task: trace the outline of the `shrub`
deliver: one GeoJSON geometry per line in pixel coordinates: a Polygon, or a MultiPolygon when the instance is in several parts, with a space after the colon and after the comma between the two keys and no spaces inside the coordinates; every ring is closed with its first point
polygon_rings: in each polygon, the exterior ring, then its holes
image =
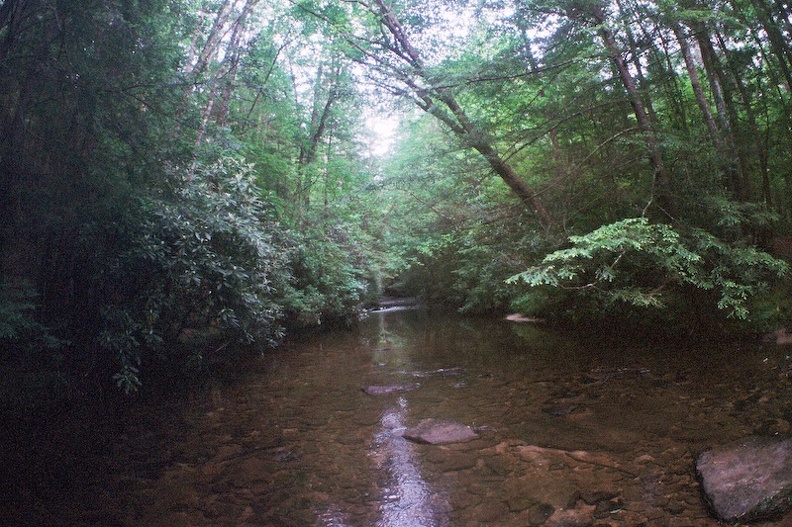
{"type": "Polygon", "coordinates": [[[293,236],[294,249],[290,253],[290,265],[294,279],[283,287],[283,300],[289,323],[296,328],[314,326],[330,321],[348,322],[357,316],[369,288],[366,277],[369,261],[360,251],[358,240],[354,237],[346,235],[342,226],[327,226],[322,229],[315,227],[304,233],[293,236]]]}
{"type": "Polygon", "coordinates": [[[692,229],[682,232],[667,224],[652,224],[645,218],[630,218],[601,227],[583,236],[570,236],[571,247],[548,254],[541,263],[507,279],[512,284],[523,282],[533,287],[549,287],[565,291],[576,296],[592,298],[601,303],[620,303],[639,308],[665,308],[681,296],[705,292],[704,298],[712,298],[713,306],[730,318],[750,322],[752,301],[759,295],[768,291],[771,281],[784,277],[788,271],[788,264],[751,247],[730,244],[701,229],[692,229]]]}
{"type": "Polygon", "coordinates": [[[175,360],[181,367],[206,363],[205,350],[193,350],[183,357],[174,352],[179,336],[185,329],[203,331],[213,327],[226,344],[261,342],[273,346],[283,334],[280,325],[281,307],[275,299],[275,282],[288,282],[287,253],[279,243],[280,227],[268,217],[267,205],[260,200],[251,168],[238,159],[223,158],[211,165],[197,167],[194,178],[181,178],[171,193],[144,198],[140,205],[141,224],[131,227],[131,247],[120,256],[109,271],[112,288],[107,295],[111,302],[103,309],[104,327],[98,342],[115,355],[119,370],[115,377],[117,384],[127,392],[136,390],[141,382],[139,369],[144,356],[171,363],[175,360]],[[170,356],[165,351],[164,341],[169,344],[170,356]]]}

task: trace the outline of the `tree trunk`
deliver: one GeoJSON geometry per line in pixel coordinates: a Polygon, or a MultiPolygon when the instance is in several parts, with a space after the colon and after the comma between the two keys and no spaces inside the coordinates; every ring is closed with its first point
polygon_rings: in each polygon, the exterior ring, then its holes
{"type": "Polygon", "coordinates": [[[310,136],[307,145],[301,148],[299,166],[304,167],[315,161],[319,145],[326,133],[328,120],[331,115],[334,103],[339,100],[339,90],[338,85],[341,78],[341,67],[338,63],[334,67],[329,80],[325,77],[321,65],[318,71],[314,89],[314,107],[312,111],[310,127],[310,136]],[[322,105],[322,94],[327,85],[327,94],[322,105]]]}
{"type": "Polygon", "coordinates": [[[199,54],[192,50],[191,54],[197,54],[197,58],[194,64],[188,64],[186,70],[187,75],[199,76],[204,72],[210,61],[215,55],[222,41],[223,36],[229,31],[226,26],[231,14],[233,6],[237,0],[224,0],[221,5],[205,43],[199,54]]]}
{"type": "MultiPolygon", "coordinates": [[[[640,53],[635,36],[630,28],[630,24],[625,24],[625,32],[629,48],[632,65],[635,71],[635,75],[637,82],[637,86],[638,90],[646,93],[647,83],[643,71],[643,66],[640,59],[640,53]]],[[[651,123],[657,123],[657,117],[650,98],[646,97],[644,102],[649,119],[651,123]]],[[[629,16],[621,0],[616,2],[623,17],[629,16]]]]}
{"type": "Polygon", "coordinates": [[[666,171],[662,155],[656,134],[637,89],[612,32],[605,24],[606,20],[603,8],[596,5],[593,9],[593,16],[600,28],[599,32],[612,61],[617,70],[628,97],[638,124],[644,134],[644,138],[653,172],[653,185],[659,208],[668,220],[674,220],[674,204],[671,192],[670,179],[666,171]]]}
{"type": "Polygon", "coordinates": [[[720,136],[715,120],[701,84],[695,62],[693,58],[686,38],[679,24],[673,21],[672,29],[677,39],[686,67],[690,83],[694,93],[697,104],[699,107],[712,140],[718,152],[723,152],[722,142],[720,136]]]}
{"type": "Polygon", "coordinates": [[[772,16],[771,12],[761,0],[751,0],[757,18],[768,37],[772,51],[776,57],[778,65],[781,70],[787,85],[787,90],[792,89],[792,72],[790,69],[790,63],[792,63],[792,50],[784,41],[784,37],[772,16]]]}
{"type": "Polygon", "coordinates": [[[216,79],[219,83],[221,80],[223,85],[219,99],[218,109],[216,112],[216,123],[223,128],[226,124],[230,109],[230,103],[235,87],[234,85],[237,77],[238,67],[241,56],[242,48],[242,42],[246,27],[246,20],[250,12],[258,0],[247,0],[241,12],[234,23],[233,30],[227,52],[227,57],[225,61],[225,71],[222,75],[218,75],[216,79]]]}
{"type": "Polygon", "coordinates": [[[387,49],[409,66],[413,78],[399,70],[395,72],[401,81],[407,85],[413,94],[413,101],[423,110],[447,125],[456,136],[467,146],[472,148],[481,154],[495,174],[499,176],[507,186],[534,215],[542,228],[549,229],[556,225],[555,219],[537,192],[526,183],[506,160],[501,157],[491,140],[472,122],[451,92],[446,88],[435,85],[430,75],[424,67],[421,57],[412,44],[403,28],[391,9],[383,0],[373,0],[378,10],[376,14],[393,39],[387,49]]]}
{"type": "Polygon", "coordinates": [[[516,172],[511,165],[504,161],[502,157],[498,155],[492,146],[488,144],[482,144],[474,148],[485,158],[492,169],[506,184],[519,199],[531,209],[539,221],[540,225],[544,228],[548,228],[554,225],[554,219],[552,215],[545,205],[543,201],[536,193],[516,172]]]}
{"type": "MultiPolygon", "coordinates": [[[[753,98],[746,87],[741,77],[731,63],[727,61],[730,80],[740,97],[739,101],[747,121],[747,132],[744,136],[755,138],[755,141],[738,143],[738,155],[741,162],[741,178],[738,197],[741,201],[746,202],[752,200],[752,192],[750,163],[747,158],[747,152],[753,151],[760,166],[765,164],[764,158],[766,157],[762,144],[759,140],[760,132],[756,117],[753,98]]],[[[719,42],[722,49],[726,51],[724,40],[719,35],[719,42]]],[[[737,119],[736,114],[732,119],[737,119]]]]}
{"type": "Polygon", "coordinates": [[[709,31],[703,23],[697,22],[691,24],[695,34],[709,82],[717,113],[721,140],[723,141],[723,152],[726,153],[730,161],[725,167],[727,168],[725,186],[731,190],[735,197],[739,197],[744,191],[742,181],[743,177],[738,167],[744,163],[739,163],[739,154],[734,137],[732,122],[736,122],[736,114],[725,91],[727,80],[722,66],[711,41],[709,31]]]}

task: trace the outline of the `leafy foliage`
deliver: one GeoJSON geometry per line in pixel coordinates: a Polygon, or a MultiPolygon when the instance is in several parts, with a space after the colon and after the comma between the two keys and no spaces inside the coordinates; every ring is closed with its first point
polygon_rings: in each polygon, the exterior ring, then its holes
{"type": "MultiPolygon", "coordinates": [[[[216,328],[228,342],[250,343],[256,341],[273,346],[283,334],[280,327],[281,308],[276,299],[275,287],[288,281],[287,254],[278,244],[281,228],[268,218],[269,212],[265,203],[260,200],[251,167],[234,158],[223,158],[215,163],[196,170],[197,179],[182,181],[171,195],[143,199],[141,206],[142,221],[134,231],[131,247],[121,255],[109,271],[110,297],[117,300],[104,309],[105,327],[99,337],[99,342],[117,355],[120,371],[116,376],[117,383],[129,392],[139,384],[138,373],[143,348],[162,351],[162,341],[174,342],[183,331],[216,328]]],[[[190,356],[193,362],[203,357],[190,356]]]]}
{"type": "Polygon", "coordinates": [[[29,284],[14,284],[4,282],[0,284],[0,339],[18,339],[25,333],[32,330],[44,330],[43,326],[35,320],[33,316],[35,293],[29,284]]]}
{"type": "Polygon", "coordinates": [[[768,280],[783,277],[788,271],[788,264],[754,248],[731,245],[700,229],[690,229],[683,235],[669,224],[652,224],[645,218],[629,218],[597,229],[583,236],[570,236],[571,247],[548,254],[541,263],[509,278],[508,283],[524,282],[533,287],[550,286],[584,294],[591,294],[610,302],[622,302],[638,307],[665,307],[665,296],[682,293],[687,287],[715,293],[717,308],[725,311],[730,318],[745,319],[749,316],[749,303],[752,298],[768,290],[768,280]]]}
{"type": "Polygon", "coordinates": [[[353,319],[361,309],[368,290],[366,278],[366,264],[358,259],[349,246],[338,239],[340,233],[331,231],[323,237],[314,232],[309,236],[301,236],[294,240],[295,244],[290,263],[294,278],[283,289],[284,306],[290,323],[293,327],[302,328],[320,325],[324,322],[347,322],[353,319]]]}

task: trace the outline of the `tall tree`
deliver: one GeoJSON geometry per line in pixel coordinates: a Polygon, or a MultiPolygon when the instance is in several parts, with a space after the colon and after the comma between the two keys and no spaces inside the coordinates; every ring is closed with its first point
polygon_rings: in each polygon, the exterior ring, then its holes
{"type": "Polygon", "coordinates": [[[556,226],[556,222],[538,190],[529,185],[499,151],[488,132],[472,120],[442,77],[432,72],[390,4],[382,0],[374,0],[370,3],[363,3],[369,15],[374,21],[379,33],[361,38],[345,31],[344,35],[353,49],[352,56],[368,68],[371,76],[380,75],[377,81],[381,87],[393,94],[406,98],[444,124],[467,147],[474,149],[484,158],[491,170],[505,182],[507,186],[534,214],[541,228],[549,229],[556,226]]]}
{"type": "Polygon", "coordinates": [[[672,194],[670,177],[666,169],[657,133],[631,73],[623,57],[623,53],[617,41],[614,33],[610,28],[604,5],[597,3],[589,6],[591,18],[597,25],[600,36],[612,62],[616,68],[622,84],[627,94],[638,124],[643,132],[649,158],[653,171],[653,178],[656,196],[660,209],[667,219],[675,219],[675,207],[672,194]]]}

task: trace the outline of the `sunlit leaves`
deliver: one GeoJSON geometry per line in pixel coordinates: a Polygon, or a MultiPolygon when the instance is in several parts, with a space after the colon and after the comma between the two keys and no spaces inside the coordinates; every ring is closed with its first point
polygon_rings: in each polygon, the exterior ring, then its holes
{"type": "Polygon", "coordinates": [[[542,263],[507,279],[512,284],[523,282],[531,286],[550,286],[588,294],[593,293],[605,299],[620,301],[639,307],[664,307],[663,297],[672,294],[687,286],[703,290],[713,290],[718,294],[717,307],[726,312],[729,317],[745,319],[749,316],[748,302],[752,297],[766,289],[767,281],[784,276],[788,271],[788,266],[783,262],[753,248],[731,245],[702,230],[693,229],[682,234],[668,224],[651,224],[644,218],[631,218],[601,227],[586,235],[569,237],[572,247],[547,254],[542,263]]]}

